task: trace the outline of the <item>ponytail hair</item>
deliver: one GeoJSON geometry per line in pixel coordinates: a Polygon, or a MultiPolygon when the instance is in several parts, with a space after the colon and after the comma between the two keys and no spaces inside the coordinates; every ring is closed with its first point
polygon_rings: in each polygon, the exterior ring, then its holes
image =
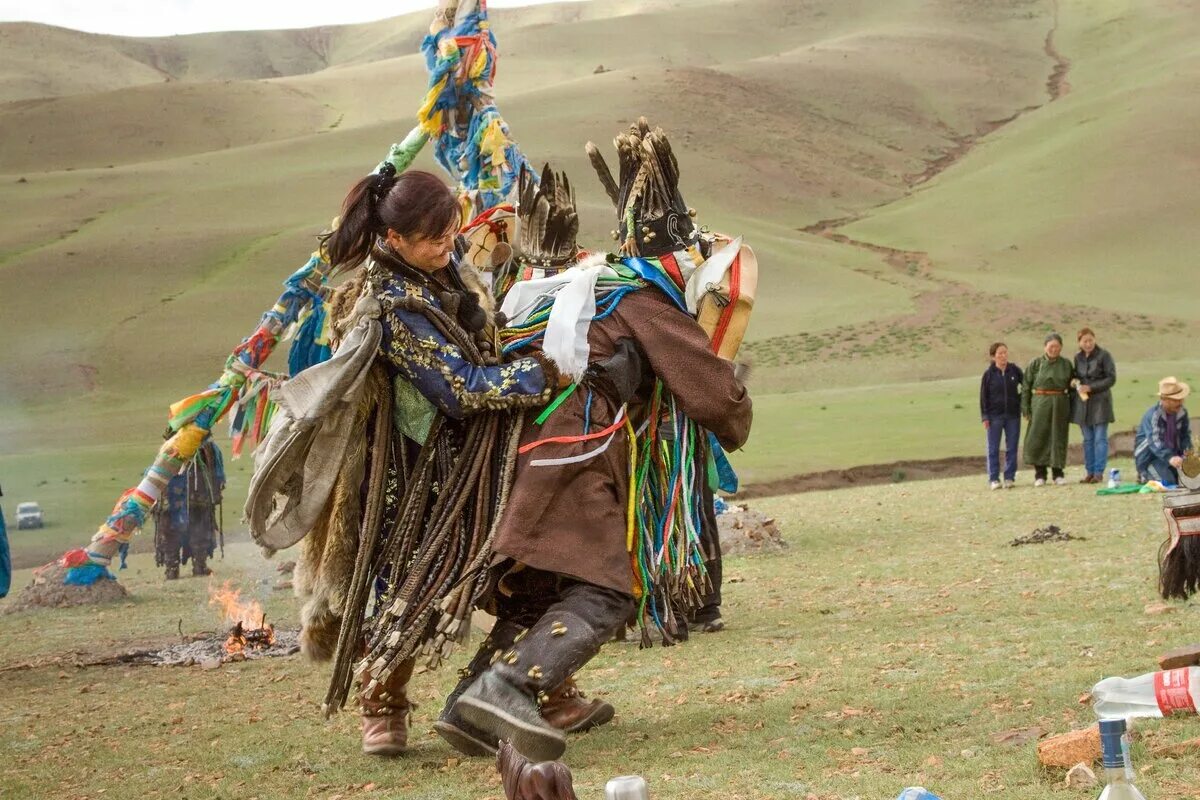
{"type": "Polygon", "coordinates": [[[389,229],[406,238],[428,239],[440,236],[461,219],[461,212],[456,198],[447,185],[437,176],[425,171],[407,171],[398,175],[394,166],[386,161],[380,169],[358,181],[350,190],[343,203],[340,217],[335,229],[321,237],[322,249],[335,274],[355,268],[366,260],[376,239],[385,236],[389,229]]]}

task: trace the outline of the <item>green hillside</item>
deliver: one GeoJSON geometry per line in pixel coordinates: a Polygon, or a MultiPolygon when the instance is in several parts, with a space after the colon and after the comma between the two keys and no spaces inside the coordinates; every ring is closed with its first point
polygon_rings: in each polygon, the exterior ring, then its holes
{"type": "MultiPolygon", "coordinates": [[[[551,159],[577,177],[585,242],[603,247],[612,215],[582,153],[588,138],[603,144],[641,113],[670,130],[680,152],[687,200],[714,229],[748,236],[764,272],[747,348],[760,415],[751,443],[734,459],[750,483],[815,469],[981,452],[974,403],[987,343],[1005,337],[1020,364],[1036,353],[1045,330],[1090,324],[1118,360],[1118,427],[1131,425],[1163,372],[1200,379],[1200,364],[1187,344],[1197,331],[1192,254],[1198,201],[1193,88],[1200,63],[1200,16],[1190,3],[1024,0],[863,0],[627,1],[511,9],[493,14],[501,53],[497,98],[520,144],[534,160],[551,159]]],[[[0,483],[13,501],[37,496],[39,483],[87,472],[92,490],[64,496],[56,517],[97,521],[153,454],[168,403],[215,379],[229,349],[250,331],[337,208],[344,190],[410,128],[426,82],[416,46],[429,19],[423,14],[359,26],[135,40],[22,24],[0,25],[0,321],[0,483]],[[102,453],[118,453],[106,475],[102,453]]]]}

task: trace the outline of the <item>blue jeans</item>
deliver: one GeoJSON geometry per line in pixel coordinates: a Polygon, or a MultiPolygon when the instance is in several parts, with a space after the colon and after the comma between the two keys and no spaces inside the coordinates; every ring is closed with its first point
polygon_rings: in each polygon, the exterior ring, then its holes
{"type": "Polygon", "coordinates": [[[1108,440],[1107,433],[1108,423],[1093,425],[1081,425],[1083,440],[1083,451],[1086,471],[1090,475],[1103,475],[1106,469],[1108,454],[1108,440]]]}
{"type": "Polygon", "coordinates": [[[1143,479],[1157,480],[1165,484],[1178,485],[1179,478],[1178,473],[1170,464],[1168,460],[1155,457],[1150,453],[1135,462],[1139,477],[1139,481],[1143,479]]]}
{"type": "Polygon", "coordinates": [[[1005,460],[1004,479],[1014,480],[1017,467],[1017,454],[1021,420],[1019,416],[998,416],[989,418],[989,426],[987,430],[987,467],[990,481],[999,481],[999,454],[1001,435],[1005,437],[1005,460]]]}

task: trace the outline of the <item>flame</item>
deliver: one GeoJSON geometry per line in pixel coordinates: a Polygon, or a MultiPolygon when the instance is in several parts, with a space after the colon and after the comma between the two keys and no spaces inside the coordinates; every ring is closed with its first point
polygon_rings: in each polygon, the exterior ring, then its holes
{"type": "Polygon", "coordinates": [[[247,629],[260,629],[263,625],[265,613],[260,603],[254,600],[244,601],[240,598],[240,589],[231,588],[231,581],[226,580],[219,589],[209,585],[209,605],[217,608],[224,618],[224,622],[234,625],[240,624],[247,629]]]}
{"type": "Polygon", "coordinates": [[[229,655],[233,655],[244,652],[246,647],[246,638],[235,629],[229,635],[223,645],[225,652],[229,655]]]}

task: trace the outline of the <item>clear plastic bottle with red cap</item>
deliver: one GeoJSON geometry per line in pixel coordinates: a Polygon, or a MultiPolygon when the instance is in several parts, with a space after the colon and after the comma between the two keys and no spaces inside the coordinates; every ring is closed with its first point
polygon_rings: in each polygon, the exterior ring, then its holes
{"type": "Polygon", "coordinates": [[[1100,681],[1091,689],[1093,709],[1098,718],[1164,717],[1176,714],[1196,714],[1200,704],[1200,667],[1184,667],[1177,669],[1149,673],[1133,678],[1112,677],[1100,681]]]}

